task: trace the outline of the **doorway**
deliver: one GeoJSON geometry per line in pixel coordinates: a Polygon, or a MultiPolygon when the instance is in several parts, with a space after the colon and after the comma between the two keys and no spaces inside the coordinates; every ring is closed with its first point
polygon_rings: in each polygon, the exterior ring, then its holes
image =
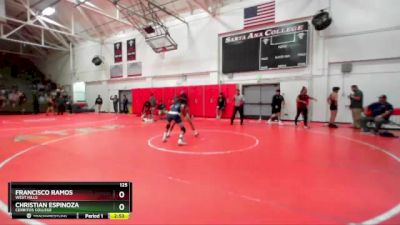
{"type": "Polygon", "coordinates": [[[246,118],[261,119],[268,119],[271,114],[271,108],[272,98],[275,93],[276,89],[279,89],[280,84],[262,84],[260,85],[247,85],[243,86],[243,93],[245,100],[244,111],[244,115],[246,118]]]}
{"type": "Polygon", "coordinates": [[[119,112],[122,113],[132,113],[132,97],[131,90],[119,90],[119,100],[120,98],[119,105],[119,112]],[[128,107],[127,111],[124,111],[123,104],[124,94],[128,100],[128,107]]]}

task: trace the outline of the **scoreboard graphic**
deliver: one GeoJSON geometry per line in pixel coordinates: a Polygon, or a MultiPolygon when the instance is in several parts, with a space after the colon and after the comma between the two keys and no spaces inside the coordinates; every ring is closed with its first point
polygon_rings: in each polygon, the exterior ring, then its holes
{"type": "Polygon", "coordinates": [[[8,203],[8,210],[11,214],[13,219],[129,219],[129,216],[132,211],[132,183],[128,182],[75,182],[71,183],[63,182],[11,182],[8,186],[8,192],[9,196],[8,203]]]}
{"type": "Polygon", "coordinates": [[[307,66],[308,58],[308,22],[300,22],[298,23],[245,33],[230,36],[222,38],[222,72],[225,74],[239,72],[245,72],[265,70],[285,68],[302,67],[307,66]]]}

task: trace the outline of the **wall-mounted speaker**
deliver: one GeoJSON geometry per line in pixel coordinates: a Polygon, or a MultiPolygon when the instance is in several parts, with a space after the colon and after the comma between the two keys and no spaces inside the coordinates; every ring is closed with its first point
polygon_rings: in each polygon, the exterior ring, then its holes
{"type": "Polygon", "coordinates": [[[352,72],[352,63],[344,63],[341,65],[341,69],[342,73],[348,73],[352,72]]]}
{"type": "Polygon", "coordinates": [[[143,28],[146,33],[149,34],[156,32],[155,31],[155,29],[150,25],[148,26],[147,26],[143,28]]]}
{"type": "Polygon", "coordinates": [[[101,65],[103,61],[102,60],[99,56],[95,56],[92,60],[92,63],[96,66],[97,66],[101,65]]]}
{"type": "Polygon", "coordinates": [[[329,13],[322,10],[321,9],[320,13],[319,13],[313,17],[312,22],[316,30],[321,31],[319,30],[323,30],[329,27],[329,26],[332,22],[332,18],[330,17],[329,13]]]}

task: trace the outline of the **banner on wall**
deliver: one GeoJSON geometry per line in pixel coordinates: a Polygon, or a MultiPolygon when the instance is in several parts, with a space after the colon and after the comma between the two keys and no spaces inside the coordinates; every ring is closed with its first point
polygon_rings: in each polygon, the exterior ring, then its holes
{"type": "Polygon", "coordinates": [[[122,64],[119,64],[115,65],[111,65],[110,70],[110,77],[111,79],[118,78],[122,78],[123,76],[123,66],[122,64]]]}
{"type": "Polygon", "coordinates": [[[131,39],[127,40],[127,59],[128,61],[132,61],[136,60],[136,48],[135,39],[131,39]]]}
{"type": "Polygon", "coordinates": [[[117,42],[115,43],[114,44],[114,61],[115,63],[119,63],[122,62],[122,42],[117,42]]]}
{"type": "Polygon", "coordinates": [[[131,62],[133,63],[128,63],[127,67],[127,71],[128,77],[141,76],[142,74],[142,66],[141,62],[131,62]]]}

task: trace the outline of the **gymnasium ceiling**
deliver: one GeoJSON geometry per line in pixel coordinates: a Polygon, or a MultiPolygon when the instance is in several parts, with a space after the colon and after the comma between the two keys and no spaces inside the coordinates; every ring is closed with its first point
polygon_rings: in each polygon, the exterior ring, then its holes
{"type": "Polygon", "coordinates": [[[175,20],[181,23],[185,23],[185,16],[202,12],[206,12],[213,16],[220,7],[232,1],[233,0],[114,0],[5,0],[5,15],[0,15],[0,24],[2,31],[0,38],[0,52],[30,56],[42,57],[46,55],[51,51],[68,51],[71,43],[76,43],[82,40],[100,40],[111,36],[123,30],[131,28],[138,29],[138,27],[144,26],[155,18],[159,19],[163,23],[170,20],[175,20]],[[41,15],[42,11],[48,7],[53,7],[56,11],[53,15],[47,16],[41,15]],[[121,7],[117,10],[115,2],[121,7]]]}

